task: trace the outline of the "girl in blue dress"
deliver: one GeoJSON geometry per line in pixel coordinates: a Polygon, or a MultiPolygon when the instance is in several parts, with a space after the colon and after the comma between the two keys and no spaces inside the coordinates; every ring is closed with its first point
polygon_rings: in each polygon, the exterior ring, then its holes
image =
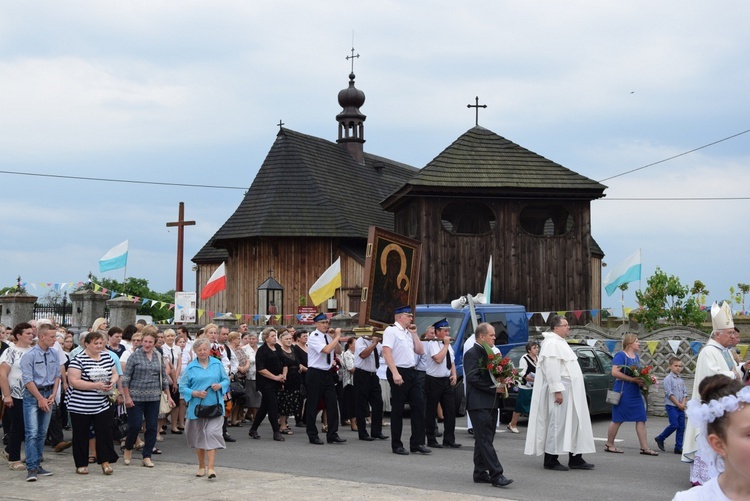
{"type": "Polygon", "coordinates": [[[622,344],[623,349],[614,356],[611,374],[616,380],[613,390],[622,393],[619,403],[612,408],[612,419],[608,431],[608,437],[605,447],[605,452],[616,453],[623,453],[623,450],[616,448],[614,444],[617,433],[622,422],[635,422],[636,433],[640,444],[640,455],[658,456],[658,454],[649,448],[646,433],[646,415],[645,400],[641,393],[641,389],[645,383],[641,378],[635,376],[629,368],[634,365],[640,369],[641,364],[637,354],[640,349],[640,343],[636,335],[628,332],[623,338],[622,344]]]}

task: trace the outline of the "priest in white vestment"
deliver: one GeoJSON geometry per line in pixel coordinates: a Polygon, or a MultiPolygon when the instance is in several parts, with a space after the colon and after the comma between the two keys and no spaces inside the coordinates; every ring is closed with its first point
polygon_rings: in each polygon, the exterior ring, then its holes
{"type": "Polygon", "coordinates": [[[570,469],[591,470],[595,465],[586,462],[581,455],[595,452],[593,433],[587,404],[583,375],[576,355],[565,340],[569,331],[568,321],[563,317],[554,316],[551,324],[552,332],[545,332],[538,357],[536,377],[532,395],[528,430],[525,446],[525,455],[544,455],[544,468],[549,470],[566,471],[570,469]],[[561,454],[569,454],[568,467],[560,463],[557,457],[561,454]]]}

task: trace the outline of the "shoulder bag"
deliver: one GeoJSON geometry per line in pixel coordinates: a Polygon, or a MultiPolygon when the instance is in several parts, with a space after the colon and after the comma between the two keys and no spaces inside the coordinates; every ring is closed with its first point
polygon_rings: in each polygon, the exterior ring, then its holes
{"type": "Polygon", "coordinates": [[[162,355],[157,353],[158,358],[159,362],[159,383],[160,395],[159,414],[164,415],[168,414],[172,411],[172,407],[169,402],[169,398],[167,394],[163,390],[163,381],[162,377],[163,363],[162,355]]]}

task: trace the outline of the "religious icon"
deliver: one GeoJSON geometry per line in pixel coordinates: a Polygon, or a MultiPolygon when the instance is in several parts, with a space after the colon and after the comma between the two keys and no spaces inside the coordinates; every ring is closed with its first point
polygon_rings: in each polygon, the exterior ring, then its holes
{"type": "Polygon", "coordinates": [[[370,324],[379,327],[384,327],[393,323],[393,312],[398,306],[409,305],[414,308],[416,304],[421,256],[421,242],[375,227],[370,227],[366,254],[365,275],[367,286],[363,288],[360,318],[360,325],[370,324]]]}

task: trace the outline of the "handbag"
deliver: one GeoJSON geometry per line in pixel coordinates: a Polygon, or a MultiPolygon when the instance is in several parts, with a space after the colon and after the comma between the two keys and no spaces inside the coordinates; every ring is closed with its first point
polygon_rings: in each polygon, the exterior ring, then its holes
{"type": "MultiPolygon", "coordinates": [[[[201,399],[201,403],[196,405],[195,410],[196,417],[200,418],[204,418],[208,419],[218,417],[223,415],[222,407],[219,401],[218,391],[217,393],[217,403],[210,405],[202,405],[203,399],[201,399]]],[[[209,387],[207,391],[211,388],[209,387]]]]}
{"type": "Polygon", "coordinates": [[[119,407],[116,411],[115,417],[113,421],[112,433],[114,440],[121,440],[127,437],[128,429],[128,417],[124,405],[119,407]]]}
{"type": "Polygon", "coordinates": [[[605,399],[607,403],[609,403],[613,405],[618,405],[621,397],[622,395],[622,391],[618,392],[612,390],[608,390],[607,392],[606,399],[605,399]]]}
{"type": "Polygon", "coordinates": [[[245,388],[243,383],[236,380],[230,381],[230,386],[231,398],[236,401],[238,401],[245,398],[246,393],[245,392],[245,388]]]}
{"type": "MultiPolygon", "coordinates": [[[[168,414],[172,411],[172,407],[169,402],[169,397],[163,390],[160,395],[159,414],[164,415],[168,414]]],[[[160,390],[163,386],[162,371],[163,364],[163,360],[161,355],[157,353],[160,363],[159,372],[160,390]]]]}

